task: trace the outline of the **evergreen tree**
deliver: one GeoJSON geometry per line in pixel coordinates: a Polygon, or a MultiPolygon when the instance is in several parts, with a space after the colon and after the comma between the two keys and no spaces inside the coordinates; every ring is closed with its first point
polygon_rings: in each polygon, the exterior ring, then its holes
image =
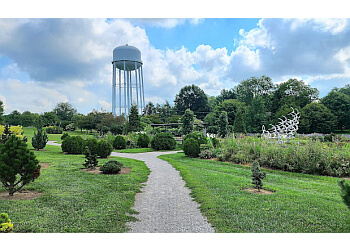
{"type": "Polygon", "coordinates": [[[1,143],[5,143],[11,136],[12,134],[12,130],[11,132],[9,124],[5,124],[4,127],[4,131],[2,135],[1,136],[0,141],[1,143]]]}
{"type": "Polygon", "coordinates": [[[188,108],[185,112],[185,114],[181,117],[182,129],[182,134],[185,135],[186,135],[192,132],[193,131],[194,119],[194,113],[189,109],[188,108]]]}
{"type": "Polygon", "coordinates": [[[37,177],[40,170],[39,162],[33,152],[30,152],[27,148],[27,144],[13,134],[4,144],[0,145],[0,180],[4,188],[9,191],[9,195],[12,196],[16,192],[23,188],[27,184],[33,181],[37,177]]]}
{"type": "Polygon", "coordinates": [[[48,137],[45,131],[44,132],[42,128],[38,129],[37,128],[37,133],[34,132],[34,135],[32,139],[32,146],[37,150],[39,150],[45,148],[46,145],[48,140],[48,137]]]}
{"type": "Polygon", "coordinates": [[[132,132],[136,132],[141,130],[141,126],[140,115],[139,117],[137,106],[134,104],[133,103],[130,109],[128,127],[128,131],[132,132]]]}
{"type": "Polygon", "coordinates": [[[235,116],[236,116],[234,121],[234,125],[233,129],[235,133],[246,133],[246,128],[243,116],[243,111],[240,109],[238,109],[235,116]]]}
{"type": "Polygon", "coordinates": [[[219,123],[218,127],[219,127],[218,133],[220,137],[225,138],[228,133],[228,120],[227,113],[226,111],[222,111],[222,113],[220,115],[219,119],[219,123]]]}
{"type": "Polygon", "coordinates": [[[339,184],[341,188],[341,196],[346,206],[350,209],[350,187],[349,183],[346,183],[344,179],[340,181],[339,180],[339,184]]]}
{"type": "Polygon", "coordinates": [[[85,153],[84,151],[85,157],[86,159],[84,164],[82,165],[86,168],[89,169],[93,169],[97,167],[98,165],[97,155],[96,154],[92,154],[89,148],[90,147],[85,147],[85,153]]]}
{"type": "Polygon", "coordinates": [[[258,96],[252,100],[251,105],[248,106],[247,111],[245,116],[246,118],[246,124],[247,132],[254,133],[260,133],[261,131],[262,125],[266,126],[266,122],[267,118],[266,111],[262,97],[258,96]]]}
{"type": "Polygon", "coordinates": [[[262,179],[264,179],[266,176],[266,172],[261,172],[260,169],[259,163],[255,161],[252,165],[252,183],[260,192],[260,190],[263,186],[262,179]]]}

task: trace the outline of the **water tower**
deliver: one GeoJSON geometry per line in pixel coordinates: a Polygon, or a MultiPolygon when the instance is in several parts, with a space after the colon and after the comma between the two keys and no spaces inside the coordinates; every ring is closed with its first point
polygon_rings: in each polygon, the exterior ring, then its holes
{"type": "Polygon", "coordinates": [[[113,115],[121,115],[124,113],[125,119],[129,113],[130,108],[133,101],[137,106],[140,115],[145,106],[144,95],[143,74],[142,67],[141,54],[140,50],[135,47],[127,45],[123,46],[116,47],[113,51],[113,58],[112,62],[113,66],[112,95],[112,111],[113,115]],[[118,88],[118,98],[116,92],[118,88]],[[117,73],[117,68],[118,70],[118,76],[117,73]]]}

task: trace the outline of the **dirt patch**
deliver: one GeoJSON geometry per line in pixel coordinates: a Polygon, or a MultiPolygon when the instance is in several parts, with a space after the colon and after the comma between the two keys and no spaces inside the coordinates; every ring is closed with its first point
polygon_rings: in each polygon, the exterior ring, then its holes
{"type": "Polygon", "coordinates": [[[15,192],[13,196],[9,196],[8,192],[6,191],[1,191],[0,194],[0,200],[29,200],[34,199],[43,194],[35,191],[25,190],[20,191],[22,192],[15,192]]]}
{"type": "Polygon", "coordinates": [[[30,149],[30,151],[34,151],[38,152],[41,151],[39,152],[48,151],[50,150],[42,150],[44,149],[38,150],[34,149],[30,149]]]}
{"type": "MultiPolygon", "coordinates": [[[[100,167],[96,167],[96,168],[91,170],[89,169],[81,169],[82,171],[94,174],[103,174],[101,170],[100,172],[100,167]]],[[[117,174],[113,174],[116,175],[120,175],[127,174],[129,173],[131,169],[130,168],[122,167],[120,172],[117,174]]]]}
{"type": "Polygon", "coordinates": [[[39,163],[40,167],[41,166],[40,170],[42,170],[50,166],[50,164],[48,163],[39,163]]]}
{"type": "Polygon", "coordinates": [[[250,188],[244,189],[242,190],[247,191],[251,193],[265,195],[273,194],[274,192],[268,190],[262,189],[261,188],[259,192],[258,189],[257,189],[253,187],[248,187],[250,188]]]}

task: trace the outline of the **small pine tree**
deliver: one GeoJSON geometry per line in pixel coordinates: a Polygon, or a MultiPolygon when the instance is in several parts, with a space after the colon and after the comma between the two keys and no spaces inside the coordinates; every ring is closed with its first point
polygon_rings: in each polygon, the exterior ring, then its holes
{"type": "Polygon", "coordinates": [[[37,128],[37,133],[34,132],[34,137],[32,139],[32,146],[37,150],[39,150],[45,148],[46,145],[48,140],[48,137],[45,131],[42,130],[42,128],[38,129],[37,128]]]}
{"type": "Polygon", "coordinates": [[[11,132],[9,124],[5,124],[4,127],[4,131],[2,135],[1,136],[0,141],[1,143],[5,143],[11,136],[12,134],[12,130],[11,132]]]}
{"type": "Polygon", "coordinates": [[[344,178],[343,180],[339,181],[339,185],[341,188],[341,196],[346,206],[350,209],[350,184],[345,182],[344,178]]]}
{"type": "Polygon", "coordinates": [[[194,113],[189,109],[187,109],[184,114],[181,118],[182,126],[182,134],[185,135],[186,135],[192,132],[193,131],[194,119],[194,113]]]}
{"type": "Polygon", "coordinates": [[[218,132],[219,136],[223,138],[227,136],[228,132],[228,118],[227,113],[226,111],[222,111],[219,117],[219,122],[218,126],[219,128],[218,132]]]}
{"type": "Polygon", "coordinates": [[[246,128],[243,116],[243,112],[239,107],[236,112],[234,123],[233,131],[236,133],[241,133],[246,134],[246,128]]]}
{"type": "Polygon", "coordinates": [[[95,154],[91,154],[91,152],[89,148],[90,147],[85,147],[85,148],[84,152],[85,156],[86,159],[84,164],[83,165],[85,168],[90,169],[95,169],[98,165],[97,155],[95,154]]]}
{"type": "Polygon", "coordinates": [[[134,104],[131,105],[129,116],[129,120],[127,125],[129,133],[130,132],[137,132],[141,130],[141,121],[140,117],[138,113],[138,109],[136,105],[134,104]]]}
{"type": "Polygon", "coordinates": [[[263,187],[262,178],[263,180],[266,176],[266,172],[261,173],[259,164],[256,160],[252,165],[252,183],[258,190],[260,193],[260,189],[263,187]]]}

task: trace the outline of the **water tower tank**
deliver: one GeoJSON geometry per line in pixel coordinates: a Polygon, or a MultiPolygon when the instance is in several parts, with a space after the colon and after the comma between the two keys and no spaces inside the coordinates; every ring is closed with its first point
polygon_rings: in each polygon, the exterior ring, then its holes
{"type": "Polygon", "coordinates": [[[119,115],[121,115],[123,110],[124,112],[125,118],[129,112],[132,103],[135,103],[137,105],[140,115],[145,105],[144,99],[143,78],[141,55],[141,51],[134,46],[130,46],[127,44],[124,46],[120,46],[116,47],[113,51],[113,58],[112,62],[113,66],[113,78],[112,101],[112,112],[115,116],[117,112],[116,88],[117,90],[117,69],[119,72],[118,82],[119,90],[119,115]],[[124,90],[124,96],[122,90],[124,90]]]}

